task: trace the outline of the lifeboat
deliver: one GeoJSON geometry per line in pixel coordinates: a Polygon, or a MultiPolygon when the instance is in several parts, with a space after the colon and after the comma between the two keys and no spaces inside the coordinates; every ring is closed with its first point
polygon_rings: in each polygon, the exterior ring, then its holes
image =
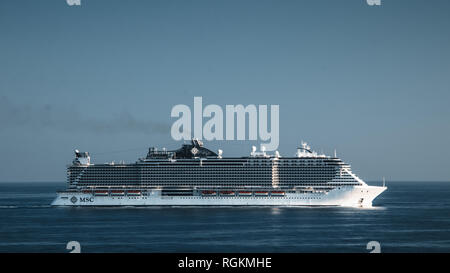
{"type": "Polygon", "coordinates": [[[108,195],[108,191],[106,190],[97,190],[93,193],[97,196],[106,196],[108,195]]]}
{"type": "Polygon", "coordinates": [[[90,190],[83,190],[82,193],[87,194],[92,194],[92,191],[90,190]]]}
{"type": "Polygon", "coordinates": [[[128,190],[127,193],[127,195],[132,196],[136,196],[141,195],[141,191],[137,190],[128,190]]]}
{"type": "Polygon", "coordinates": [[[207,196],[215,196],[217,194],[216,191],[206,190],[204,191],[202,191],[202,195],[207,196]]]}
{"type": "Polygon", "coordinates": [[[239,196],[252,196],[252,192],[250,191],[239,191],[239,196]]]}
{"type": "Polygon", "coordinates": [[[235,194],[235,192],[233,191],[220,191],[220,195],[229,196],[234,196],[235,194]]]}
{"type": "Polygon", "coordinates": [[[266,191],[255,191],[254,194],[255,192],[255,196],[268,196],[268,192],[266,191]]]}
{"type": "Polygon", "coordinates": [[[121,196],[125,195],[125,192],[122,190],[111,190],[111,195],[116,196],[121,196]]]}
{"type": "Polygon", "coordinates": [[[271,194],[271,196],[284,196],[285,194],[285,192],[283,191],[272,191],[271,194]]]}

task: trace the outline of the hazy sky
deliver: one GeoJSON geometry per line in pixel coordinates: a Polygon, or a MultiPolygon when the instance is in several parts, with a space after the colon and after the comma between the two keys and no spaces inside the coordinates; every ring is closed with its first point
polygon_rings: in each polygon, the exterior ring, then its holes
{"type": "MultiPolygon", "coordinates": [[[[193,96],[203,96],[203,104],[280,104],[280,154],[292,156],[301,140],[307,140],[314,149],[331,155],[336,147],[338,155],[351,164],[358,175],[365,180],[379,180],[383,175],[388,180],[450,180],[450,1],[383,0],[380,7],[369,7],[364,0],[288,1],[240,0],[118,1],[82,0],[82,6],[68,6],[64,0],[42,1],[1,0],[0,9],[0,181],[65,181],[65,165],[71,162],[74,148],[91,152],[93,162],[101,163],[114,160],[133,161],[145,155],[147,147],[154,145],[176,148],[181,144],[170,139],[170,126],[176,120],[170,117],[171,108],[178,103],[193,106],[193,96]]],[[[211,149],[224,149],[224,155],[247,155],[253,142],[221,142],[206,143],[211,149]]]]}

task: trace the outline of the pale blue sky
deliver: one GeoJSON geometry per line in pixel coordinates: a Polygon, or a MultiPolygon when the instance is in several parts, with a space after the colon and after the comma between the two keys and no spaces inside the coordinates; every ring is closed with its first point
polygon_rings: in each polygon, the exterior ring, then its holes
{"type": "MultiPolygon", "coordinates": [[[[203,96],[204,104],[280,104],[280,155],[293,155],[301,139],[308,141],[315,150],[331,154],[336,147],[338,155],[351,164],[358,175],[367,180],[379,180],[383,175],[388,180],[450,180],[450,1],[383,0],[381,7],[370,7],[362,0],[267,1],[259,0],[116,1],[82,0],[82,7],[70,7],[62,0],[43,1],[1,0],[0,9],[0,181],[65,181],[65,164],[71,163],[74,148],[91,152],[94,162],[102,163],[113,160],[133,161],[146,154],[147,147],[154,145],[175,148],[180,144],[171,139],[169,129],[174,120],[170,116],[171,108],[177,104],[193,105],[193,96],[203,96]]],[[[212,149],[223,148],[224,156],[249,154],[252,142],[208,142],[212,149]]]]}

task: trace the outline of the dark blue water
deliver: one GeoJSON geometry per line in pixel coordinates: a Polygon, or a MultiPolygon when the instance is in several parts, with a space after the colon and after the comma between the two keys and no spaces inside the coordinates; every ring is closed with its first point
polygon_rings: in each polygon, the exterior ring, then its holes
{"type": "Polygon", "coordinates": [[[210,208],[167,208],[132,208],[54,208],[49,206],[57,189],[63,189],[65,184],[49,183],[0,183],[0,252],[68,252],[65,245],[70,241],[78,241],[81,245],[81,252],[367,252],[366,247],[367,243],[374,240],[380,243],[382,252],[450,252],[450,183],[440,182],[391,182],[387,190],[374,203],[375,208],[367,209],[327,207],[315,208],[224,207],[210,208]]]}

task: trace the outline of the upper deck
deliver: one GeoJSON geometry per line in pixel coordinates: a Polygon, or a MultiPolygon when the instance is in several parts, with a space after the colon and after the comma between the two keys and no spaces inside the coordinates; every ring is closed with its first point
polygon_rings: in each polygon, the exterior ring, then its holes
{"type": "Polygon", "coordinates": [[[259,153],[254,146],[249,156],[243,157],[222,157],[222,152],[215,153],[203,147],[202,143],[193,141],[190,145],[183,145],[180,149],[171,151],[164,150],[159,151],[154,148],[149,149],[148,157],[140,159],[136,163],[128,164],[123,163],[117,164],[112,163],[106,164],[81,164],[79,159],[74,160],[74,164],[68,167],[68,183],[80,186],[111,186],[130,185],[154,187],[275,187],[288,189],[304,185],[314,186],[328,184],[342,184],[353,185],[365,183],[351,173],[350,166],[338,158],[318,155],[310,150],[306,144],[297,150],[296,157],[283,157],[277,152],[271,156],[262,149],[259,153]]]}

